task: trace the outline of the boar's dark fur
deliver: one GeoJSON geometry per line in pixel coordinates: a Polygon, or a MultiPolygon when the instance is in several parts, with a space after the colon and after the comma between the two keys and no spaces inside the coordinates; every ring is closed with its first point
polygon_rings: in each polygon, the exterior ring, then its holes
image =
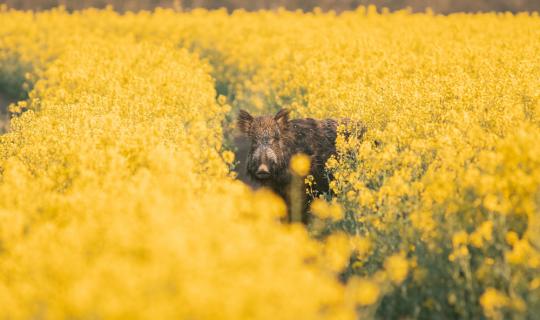
{"type": "Polygon", "coordinates": [[[313,190],[315,194],[329,193],[329,177],[325,170],[325,164],[329,157],[336,153],[337,121],[333,119],[317,120],[310,118],[289,120],[289,110],[282,109],[274,116],[269,115],[254,117],[244,110],[240,110],[237,121],[238,129],[248,137],[251,143],[247,158],[246,166],[247,174],[257,185],[269,188],[282,197],[290,208],[288,193],[292,177],[289,168],[290,159],[294,154],[301,153],[308,155],[311,159],[310,175],[314,177],[315,184],[313,190]]]}

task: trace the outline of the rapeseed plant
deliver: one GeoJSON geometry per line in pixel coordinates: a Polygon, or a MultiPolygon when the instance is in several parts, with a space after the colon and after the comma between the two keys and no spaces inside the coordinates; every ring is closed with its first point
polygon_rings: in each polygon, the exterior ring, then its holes
{"type": "MultiPolygon", "coordinates": [[[[540,59],[540,20],[537,14],[411,14],[407,11],[378,13],[371,7],[343,13],[264,11],[255,13],[195,10],[189,13],[166,10],[119,15],[109,10],[89,10],[69,14],[60,9],[39,14],[2,9],[0,13],[0,85],[28,99],[13,106],[11,131],[0,138],[0,244],[0,301],[4,301],[1,315],[12,318],[47,317],[161,318],[180,317],[209,318],[342,318],[366,317],[393,318],[527,318],[540,312],[540,220],[539,216],[540,154],[540,59]],[[295,116],[349,118],[351,135],[337,137],[338,156],[327,161],[333,194],[313,200],[310,211],[317,217],[307,231],[298,225],[286,226],[277,222],[286,212],[284,204],[267,191],[253,193],[232,177],[233,156],[222,136],[232,127],[231,115],[240,108],[271,112],[287,106],[295,116]]],[[[309,164],[300,158],[292,166],[302,180],[309,164]]]]}

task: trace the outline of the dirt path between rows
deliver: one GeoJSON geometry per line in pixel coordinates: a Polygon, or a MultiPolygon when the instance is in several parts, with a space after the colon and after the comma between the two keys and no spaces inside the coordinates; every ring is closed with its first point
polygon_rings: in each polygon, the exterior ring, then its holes
{"type": "Polygon", "coordinates": [[[12,103],[16,101],[16,100],[7,96],[1,92],[0,93],[0,134],[2,134],[8,131],[9,129],[9,119],[10,121],[8,110],[8,106],[12,103]]]}

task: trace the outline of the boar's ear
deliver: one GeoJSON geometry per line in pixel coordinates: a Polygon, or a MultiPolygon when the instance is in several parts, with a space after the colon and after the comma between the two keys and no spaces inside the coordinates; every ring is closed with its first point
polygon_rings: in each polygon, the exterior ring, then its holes
{"type": "Polygon", "coordinates": [[[280,127],[285,128],[286,128],[288,121],[290,110],[286,109],[280,109],[276,114],[274,118],[280,127]]]}
{"type": "Polygon", "coordinates": [[[245,133],[243,134],[248,134],[252,124],[253,118],[247,111],[241,109],[239,112],[237,120],[237,125],[241,132],[245,133]]]}

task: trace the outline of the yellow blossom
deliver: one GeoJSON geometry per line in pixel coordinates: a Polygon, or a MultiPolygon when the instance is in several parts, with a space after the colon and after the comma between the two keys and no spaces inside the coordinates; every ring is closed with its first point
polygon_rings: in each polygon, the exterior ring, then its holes
{"type": "Polygon", "coordinates": [[[229,164],[233,163],[235,156],[233,152],[229,151],[225,151],[224,153],[223,151],[223,158],[225,162],[229,164]]]}
{"type": "Polygon", "coordinates": [[[468,234],[464,231],[460,231],[455,233],[454,233],[452,237],[452,244],[454,248],[456,248],[460,246],[465,245],[468,243],[468,234]]]}
{"type": "Polygon", "coordinates": [[[540,278],[536,278],[532,280],[529,285],[530,290],[535,290],[539,288],[540,288],[540,278]]]}
{"type": "Polygon", "coordinates": [[[387,273],[390,280],[396,284],[400,284],[404,281],[408,274],[408,262],[402,255],[398,254],[399,255],[394,255],[386,259],[384,265],[387,273]]]}
{"type": "Polygon", "coordinates": [[[356,302],[362,306],[366,306],[371,305],[378,301],[381,291],[378,285],[374,281],[367,279],[356,279],[355,277],[350,285],[355,289],[356,293],[356,302]]]}
{"type": "Polygon", "coordinates": [[[311,204],[310,208],[312,213],[321,218],[330,218],[331,214],[330,207],[327,202],[321,199],[317,198],[311,204]]]}
{"type": "Polygon", "coordinates": [[[503,308],[509,304],[509,298],[505,295],[499,291],[493,288],[487,288],[480,298],[480,303],[483,308],[484,312],[486,316],[491,318],[498,317],[499,313],[499,309],[503,308]]]}
{"type": "Polygon", "coordinates": [[[507,231],[505,238],[507,243],[511,245],[514,245],[519,239],[519,237],[517,233],[513,231],[509,231],[508,233],[507,231]]]}
{"type": "Polygon", "coordinates": [[[335,203],[330,206],[329,211],[330,217],[331,217],[335,220],[343,219],[344,215],[344,212],[342,206],[337,203],[335,203]]]}
{"type": "Polygon", "coordinates": [[[291,162],[290,165],[292,170],[296,175],[301,176],[305,176],[309,173],[310,169],[310,159],[307,155],[303,154],[296,154],[291,158],[291,162]]]}
{"type": "Polygon", "coordinates": [[[349,260],[351,252],[351,246],[348,239],[346,235],[342,233],[336,233],[329,236],[325,241],[325,260],[329,269],[334,272],[338,272],[345,268],[349,260]]]}
{"type": "Polygon", "coordinates": [[[491,221],[484,221],[470,236],[470,241],[472,245],[478,248],[482,247],[484,243],[484,241],[490,242],[492,240],[492,236],[493,222],[491,221]]]}
{"type": "Polygon", "coordinates": [[[364,257],[368,255],[371,249],[372,245],[370,240],[364,237],[356,236],[352,239],[353,241],[353,245],[354,249],[358,252],[359,255],[364,257]]]}

